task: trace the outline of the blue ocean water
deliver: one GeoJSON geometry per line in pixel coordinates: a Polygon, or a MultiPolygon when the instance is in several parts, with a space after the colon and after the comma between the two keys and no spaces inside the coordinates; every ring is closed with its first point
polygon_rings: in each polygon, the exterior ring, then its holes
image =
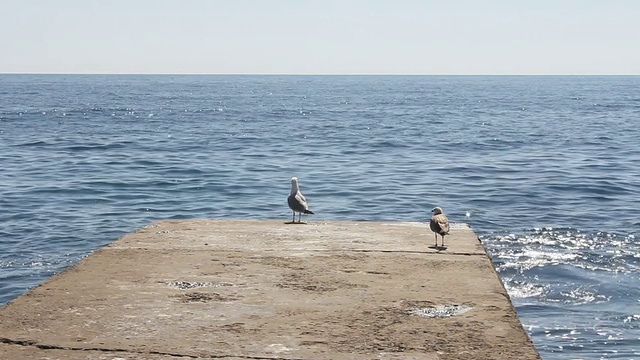
{"type": "Polygon", "coordinates": [[[286,202],[290,176],[297,176],[315,214],[310,220],[359,220],[426,221],[433,206],[441,206],[453,221],[468,223],[478,232],[508,290],[525,327],[544,359],[640,359],[640,188],[640,77],[524,76],[240,76],[0,75],[0,304],[6,303],[93,251],[154,220],[170,218],[290,218],[286,202]]]}

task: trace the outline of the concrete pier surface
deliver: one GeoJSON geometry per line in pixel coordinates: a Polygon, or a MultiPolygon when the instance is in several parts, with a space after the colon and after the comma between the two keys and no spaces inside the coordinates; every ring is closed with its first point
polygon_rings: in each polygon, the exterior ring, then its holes
{"type": "Polygon", "coordinates": [[[518,319],[509,297],[476,235],[465,225],[454,225],[446,241],[448,249],[430,248],[435,240],[426,223],[386,222],[311,221],[307,224],[289,224],[273,220],[172,220],[156,222],[127,235],[84,259],[80,263],[53,277],[38,287],[0,308],[0,359],[334,359],[540,359],[518,319]]]}

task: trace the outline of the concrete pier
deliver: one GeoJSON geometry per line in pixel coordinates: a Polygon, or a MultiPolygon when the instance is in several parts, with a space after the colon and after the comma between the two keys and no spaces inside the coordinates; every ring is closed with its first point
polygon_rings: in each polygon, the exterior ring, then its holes
{"type": "Polygon", "coordinates": [[[0,359],[343,359],[540,359],[518,319],[509,297],[476,235],[465,225],[454,226],[447,240],[448,249],[433,248],[433,235],[426,224],[397,222],[311,222],[301,225],[269,220],[175,220],[154,223],[130,234],[91,255],[0,309],[0,359]]]}

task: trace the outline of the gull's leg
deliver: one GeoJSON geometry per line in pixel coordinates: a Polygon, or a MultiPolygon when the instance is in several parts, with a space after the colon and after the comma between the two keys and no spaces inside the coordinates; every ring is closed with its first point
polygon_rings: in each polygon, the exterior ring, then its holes
{"type": "Polygon", "coordinates": [[[445,246],[444,239],[445,235],[442,235],[442,246],[444,247],[445,246]]]}
{"type": "Polygon", "coordinates": [[[295,211],[293,211],[293,216],[292,223],[295,223],[295,211]]]}
{"type": "Polygon", "coordinates": [[[301,217],[302,213],[300,211],[299,216],[298,224],[299,223],[301,223],[301,217]]]}
{"type": "Polygon", "coordinates": [[[437,239],[437,233],[434,233],[435,239],[435,246],[438,246],[437,239]]]}

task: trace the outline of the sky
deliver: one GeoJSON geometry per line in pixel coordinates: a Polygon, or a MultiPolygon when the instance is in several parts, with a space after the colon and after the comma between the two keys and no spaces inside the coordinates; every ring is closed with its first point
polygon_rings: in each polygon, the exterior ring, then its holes
{"type": "Polygon", "coordinates": [[[640,74],[640,0],[303,0],[0,0],[0,73],[167,74],[492,74],[592,74],[597,75],[640,74]]]}

